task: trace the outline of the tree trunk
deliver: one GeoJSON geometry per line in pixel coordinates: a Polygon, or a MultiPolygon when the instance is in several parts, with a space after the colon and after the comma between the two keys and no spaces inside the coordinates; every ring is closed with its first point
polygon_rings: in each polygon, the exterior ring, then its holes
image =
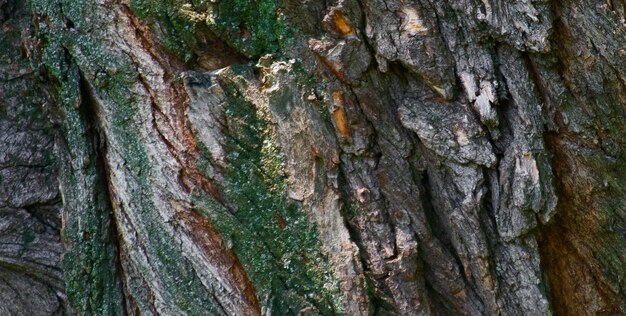
{"type": "Polygon", "coordinates": [[[306,1],[280,0],[0,0],[0,149],[0,315],[516,315],[625,315],[626,309],[626,30],[624,1],[563,0],[501,1],[372,0],[306,1]]]}

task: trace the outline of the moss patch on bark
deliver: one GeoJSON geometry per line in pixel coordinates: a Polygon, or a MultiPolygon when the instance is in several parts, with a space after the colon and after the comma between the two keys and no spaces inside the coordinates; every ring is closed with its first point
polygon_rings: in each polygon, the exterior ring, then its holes
{"type": "MultiPolygon", "coordinates": [[[[226,97],[225,109],[228,140],[225,146],[229,166],[226,172],[226,183],[223,196],[237,209],[228,210],[205,195],[195,194],[196,210],[209,218],[239,258],[256,288],[259,301],[276,315],[296,314],[301,310],[312,307],[322,314],[327,315],[341,313],[342,306],[338,283],[333,274],[328,259],[322,252],[318,233],[300,206],[287,198],[286,178],[283,172],[284,163],[280,149],[276,145],[272,136],[272,128],[262,105],[257,104],[243,93],[247,84],[245,77],[251,75],[251,69],[247,66],[230,67],[218,79],[225,91],[226,97]]],[[[208,151],[203,151],[202,156],[209,157],[208,151]]]]}
{"type": "Polygon", "coordinates": [[[163,32],[163,44],[186,61],[193,59],[193,54],[191,44],[194,40],[194,34],[200,30],[200,25],[208,27],[214,34],[240,53],[248,58],[257,57],[264,53],[272,53],[277,52],[288,44],[292,34],[279,9],[278,0],[241,0],[219,1],[215,2],[206,0],[200,1],[178,0],[132,0],[131,9],[140,17],[152,25],[159,23],[159,32],[163,32]]]}

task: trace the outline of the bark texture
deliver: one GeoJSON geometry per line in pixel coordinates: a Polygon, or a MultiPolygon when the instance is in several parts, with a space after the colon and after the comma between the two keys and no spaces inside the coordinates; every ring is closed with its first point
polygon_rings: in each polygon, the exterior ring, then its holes
{"type": "Polygon", "coordinates": [[[61,200],[57,182],[58,172],[55,166],[54,149],[54,131],[50,109],[55,106],[49,85],[42,77],[37,67],[33,67],[29,60],[30,54],[27,48],[34,35],[31,27],[29,9],[25,3],[0,1],[0,195],[0,315],[64,315],[66,301],[64,280],[60,260],[62,253],[60,208],[61,200]]]}
{"type": "Polygon", "coordinates": [[[496,1],[375,0],[303,1],[281,0],[28,0],[0,0],[1,45],[0,109],[0,314],[22,315],[338,315],[618,315],[626,313],[626,5],[623,1],[564,0],[496,1]]]}

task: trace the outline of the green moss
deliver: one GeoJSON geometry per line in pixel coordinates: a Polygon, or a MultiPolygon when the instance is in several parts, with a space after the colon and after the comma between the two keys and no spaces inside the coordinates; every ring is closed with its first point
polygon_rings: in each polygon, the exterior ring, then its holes
{"type": "Polygon", "coordinates": [[[266,53],[274,53],[292,43],[292,34],[283,17],[280,13],[277,0],[234,0],[213,2],[206,0],[197,1],[181,0],[133,0],[130,7],[141,18],[153,25],[158,23],[159,30],[163,32],[163,45],[186,61],[190,61],[194,56],[192,44],[195,40],[195,34],[201,30],[200,25],[205,25],[215,34],[240,53],[248,57],[256,57],[266,53]]]}
{"type": "MultiPolygon", "coordinates": [[[[138,234],[142,236],[141,244],[145,247],[146,254],[151,258],[152,264],[150,268],[142,266],[139,275],[151,275],[155,270],[167,293],[161,293],[166,301],[172,302],[180,309],[192,315],[200,315],[208,313],[219,314],[218,304],[213,299],[196,275],[193,268],[186,258],[181,256],[182,250],[177,248],[172,242],[173,237],[167,234],[160,216],[151,199],[153,186],[150,180],[151,174],[155,171],[152,163],[146,152],[145,141],[139,128],[141,119],[138,115],[139,105],[132,95],[131,85],[127,80],[130,76],[122,74],[101,77],[103,83],[98,88],[98,94],[107,103],[110,123],[109,140],[117,142],[116,148],[125,161],[126,177],[130,187],[136,188],[137,192],[130,195],[126,207],[142,218],[138,221],[144,224],[136,228],[138,234]]],[[[130,281],[131,292],[142,298],[137,301],[143,311],[149,311],[150,297],[144,293],[146,285],[142,282],[134,282],[130,281]]]]}
{"type": "Polygon", "coordinates": [[[127,279],[127,290],[142,313],[148,313],[152,304],[148,287],[140,276],[159,275],[159,280],[166,292],[160,293],[165,301],[192,315],[219,314],[218,304],[197,277],[190,262],[182,256],[178,245],[172,243],[173,236],[168,234],[152,200],[153,186],[149,177],[155,170],[147,153],[145,139],[140,129],[143,124],[140,114],[144,110],[139,107],[145,105],[134,97],[133,87],[137,86],[138,73],[128,59],[107,44],[105,30],[85,23],[74,23],[72,31],[68,30],[68,22],[84,19],[83,14],[93,15],[93,20],[108,21],[102,16],[108,14],[103,8],[89,1],[69,0],[62,1],[32,0],[32,10],[40,16],[39,36],[44,44],[41,59],[56,84],[60,110],[64,115],[62,129],[69,152],[61,167],[61,181],[65,207],[68,214],[64,230],[64,242],[68,248],[63,258],[68,300],[74,312],[80,314],[115,315],[122,314],[123,305],[121,293],[117,280],[116,245],[111,233],[110,206],[104,176],[97,172],[104,167],[96,165],[98,144],[92,139],[98,134],[104,134],[108,142],[124,160],[125,179],[129,187],[135,190],[121,206],[139,218],[133,221],[136,236],[142,236],[138,241],[150,260],[150,266],[129,262],[126,268],[140,270],[127,272],[139,277],[127,279]],[[98,125],[96,111],[108,116],[105,130],[98,131],[92,130],[98,125]],[[87,91],[93,88],[100,101],[90,100],[87,91]],[[70,11],[61,8],[80,8],[70,11]]]}
{"type": "MultiPolygon", "coordinates": [[[[89,125],[80,111],[80,76],[78,68],[70,62],[70,55],[66,45],[72,37],[65,35],[61,30],[64,24],[60,3],[52,1],[34,1],[30,3],[38,29],[38,36],[43,45],[39,60],[47,69],[49,75],[56,86],[58,110],[64,116],[60,128],[63,133],[66,152],[64,156],[59,157],[59,180],[62,190],[64,207],[68,215],[64,219],[63,241],[65,248],[63,263],[65,283],[65,291],[72,310],[81,314],[122,315],[122,296],[116,277],[116,246],[111,238],[110,211],[107,207],[106,187],[99,185],[102,180],[97,172],[92,140],[89,135],[89,125]]],[[[39,69],[39,64],[34,64],[32,68],[39,69]]]]}
{"type": "Polygon", "coordinates": [[[34,232],[29,229],[26,229],[23,233],[22,237],[22,241],[23,249],[27,249],[31,243],[35,240],[35,236],[34,232]]]}
{"type": "MultiPolygon", "coordinates": [[[[71,219],[65,231],[67,244],[72,246],[67,252],[64,263],[68,298],[76,313],[83,314],[113,315],[118,313],[121,301],[115,278],[115,244],[111,241],[105,190],[101,187],[93,157],[94,144],[89,136],[87,123],[79,108],[91,105],[107,115],[106,139],[124,159],[125,180],[135,191],[122,206],[141,218],[134,222],[138,239],[151,263],[150,267],[131,263],[127,268],[140,270],[128,272],[138,276],[158,274],[165,293],[160,293],[164,300],[191,314],[219,314],[217,304],[198,279],[193,268],[164,228],[164,224],[151,199],[153,187],[150,181],[153,168],[141,131],[140,103],[134,98],[132,88],[139,77],[133,66],[102,40],[102,31],[86,24],[74,23],[74,30],[68,31],[64,19],[77,20],[87,11],[97,20],[101,9],[87,1],[70,0],[58,1],[33,0],[34,11],[46,17],[38,29],[45,44],[41,59],[58,87],[58,94],[64,116],[63,131],[69,145],[71,158],[65,161],[63,182],[66,206],[71,219]],[[91,85],[102,102],[79,105],[81,76],[91,85]],[[61,12],[60,8],[81,6],[80,11],[61,12]]],[[[323,256],[317,232],[302,210],[285,197],[286,185],[282,174],[283,164],[279,149],[272,142],[264,116],[238,93],[237,85],[233,84],[228,92],[230,97],[226,111],[231,135],[237,135],[228,141],[228,160],[232,167],[228,172],[228,185],[223,195],[239,209],[234,214],[212,203],[209,197],[195,195],[199,207],[231,243],[258,290],[259,298],[279,314],[292,314],[307,306],[314,305],[324,314],[338,313],[341,306],[338,287],[327,259],[323,256]]],[[[170,49],[188,50],[183,44],[193,35],[198,10],[214,17],[209,26],[233,45],[250,56],[279,49],[282,29],[275,2],[235,1],[241,6],[234,8],[232,3],[211,4],[201,1],[193,11],[182,1],[138,1],[133,1],[133,8],[141,17],[166,23],[166,36],[170,49]],[[243,26],[252,34],[249,39],[231,37],[243,26]]],[[[141,311],[150,311],[150,294],[142,278],[130,278],[126,286],[141,311]]]]}
{"type": "Polygon", "coordinates": [[[237,208],[231,212],[205,195],[196,194],[194,198],[197,210],[209,218],[225,238],[239,258],[256,288],[259,300],[266,306],[271,307],[273,313],[281,315],[296,314],[300,309],[313,305],[323,314],[327,315],[340,313],[342,307],[339,289],[328,260],[321,252],[321,243],[316,229],[300,206],[290,201],[286,196],[287,187],[283,172],[284,160],[279,149],[273,141],[264,110],[256,107],[241,92],[246,83],[243,77],[236,75],[250,70],[240,66],[231,69],[233,79],[221,81],[227,96],[225,108],[229,138],[226,145],[227,159],[230,166],[226,173],[227,183],[223,191],[226,200],[237,208]]]}
{"type": "Polygon", "coordinates": [[[194,57],[191,44],[195,41],[194,35],[197,30],[197,23],[203,23],[184,9],[189,5],[191,1],[179,0],[131,0],[131,8],[139,17],[143,19],[151,25],[159,24],[158,30],[163,32],[163,45],[181,58],[187,63],[194,57]]]}
{"type": "MultiPolygon", "coordinates": [[[[64,202],[68,215],[64,224],[63,241],[66,246],[63,263],[66,285],[66,293],[73,309],[77,311],[90,312],[100,315],[121,315],[121,295],[116,278],[116,249],[110,226],[108,199],[102,177],[98,177],[91,139],[86,138],[87,132],[86,123],[77,109],[73,105],[75,101],[71,104],[66,104],[62,129],[70,149],[70,156],[63,159],[61,165],[60,180],[64,197],[64,202]]],[[[65,85],[64,94],[73,95],[70,87],[65,85]]]]}
{"type": "Polygon", "coordinates": [[[249,57],[258,56],[262,54],[276,52],[290,44],[292,40],[292,35],[284,20],[284,17],[280,14],[277,0],[234,0],[230,1],[220,1],[216,7],[211,11],[206,21],[208,26],[231,45],[237,49],[243,54],[249,57]]]}

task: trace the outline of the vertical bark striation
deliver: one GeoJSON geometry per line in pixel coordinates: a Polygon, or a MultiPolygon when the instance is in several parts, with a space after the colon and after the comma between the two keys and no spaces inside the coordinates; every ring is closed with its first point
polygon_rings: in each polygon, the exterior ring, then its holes
{"type": "Polygon", "coordinates": [[[626,254],[624,227],[626,208],[623,197],[625,192],[624,172],[624,138],[625,126],[622,119],[626,109],[626,48],[623,3],[612,2],[599,4],[588,1],[569,1],[553,5],[554,12],[560,17],[555,29],[559,39],[554,55],[544,60],[534,57],[534,64],[544,90],[545,102],[553,112],[555,131],[547,135],[551,150],[554,154],[553,163],[560,200],[554,222],[544,229],[541,244],[545,267],[553,293],[555,310],[560,314],[578,313],[583,310],[590,314],[622,314],[626,308],[624,274],[626,254]]]}
{"type": "Polygon", "coordinates": [[[625,5],[618,1],[464,1],[398,0],[278,1],[30,0],[32,26],[25,6],[0,0],[4,49],[11,60],[2,65],[1,142],[10,149],[0,158],[0,215],[8,219],[0,228],[0,238],[10,245],[0,258],[0,296],[20,298],[0,312],[27,311],[32,298],[17,295],[23,291],[44,297],[37,307],[49,314],[144,314],[285,315],[289,314],[408,315],[477,315],[626,314],[626,217],[624,171],[626,99],[626,48],[625,5]],[[54,172],[52,125],[34,107],[41,99],[54,104],[60,117],[56,145],[59,173],[54,172]],[[34,72],[28,72],[26,57],[45,66],[50,81],[42,84],[34,72]],[[62,192],[64,257],[61,269],[58,210],[60,206],[57,178],[62,192]],[[19,92],[36,81],[40,89],[19,92]]]}

